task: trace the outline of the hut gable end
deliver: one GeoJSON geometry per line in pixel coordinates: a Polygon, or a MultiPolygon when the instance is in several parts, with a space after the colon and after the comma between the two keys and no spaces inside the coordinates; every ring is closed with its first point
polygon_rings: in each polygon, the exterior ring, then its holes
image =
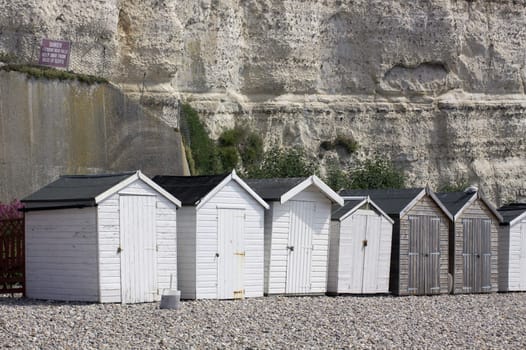
{"type": "Polygon", "coordinates": [[[407,294],[409,286],[409,248],[409,239],[410,225],[409,218],[413,216],[419,216],[438,217],[440,220],[439,236],[440,260],[439,277],[440,281],[440,291],[435,291],[438,293],[448,293],[448,266],[449,244],[449,220],[443,211],[430,196],[425,195],[412,206],[399,220],[399,258],[397,262],[396,258],[396,254],[393,254],[394,259],[391,260],[392,269],[397,270],[399,275],[399,283],[398,290],[401,295],[407,294]]]}

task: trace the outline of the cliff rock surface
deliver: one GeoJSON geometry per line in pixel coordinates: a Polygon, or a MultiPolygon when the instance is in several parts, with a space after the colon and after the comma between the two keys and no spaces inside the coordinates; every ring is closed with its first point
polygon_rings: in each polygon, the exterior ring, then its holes
{"type": "Polygon", "coordinates": [[[332,0],[116,0],[80,1],[0,0],[0,53],[27,62],[35,61],[41,38],[69,39],[74,43],[70,67],[77,72],[104,76],[116,83],[133,99],[139,101],[169,127],[177,126],[176,100],[186,100],[199,110],[214,138],[226,127],[242,124],[259,129],[267,144],[303,145],[324,164],[331,158],[338,158],[342,165],[377,154],[390,158],[404,169],[411,185],[430,185],[436,187],[465,180],[481,185],[487,195],[498,203],[526,196],[525,90],[526,72],[526,0],[432,0],[426,1],[332,0]],[[358,154],[351,157],[333,152],[320,151],[319,144],[339,134],[354,138],[361,145],[358,154]]]}

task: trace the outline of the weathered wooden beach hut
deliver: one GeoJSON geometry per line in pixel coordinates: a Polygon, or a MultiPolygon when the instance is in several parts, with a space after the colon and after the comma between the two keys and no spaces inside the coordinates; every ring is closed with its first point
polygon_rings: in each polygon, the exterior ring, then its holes
{"type": "Polygon", "coordinates": [[[265,216],[265,294],[322,294],[326,292],[328,258],[328,241],[332,202],[343,206],[343,199],[318,178],[314,175],[307,178],[289,178],[255,179],[247,180],[248,184],[264,199],[270,204],[270,209],[265,216]]]}
{"type": "Polygon", "coordinates": [[[176,208],[181,205],[179,201],[139,171],[107,175],[63,176],[22,200],[25,206],[26,256],[26,291],[29,298],[75,301],[135,303],[159,300],[163,290],[170,287],[170,279],[176,279],[177,268],[176,253],[176,208]]]}
{"type": "Polygon", "coordinates": [[[390,275],[390,285],[389,290],[396,295],[419,295],[448,293],[448,239],[450,214],[429,188],[415,188],[411,189],[351,190],[339,192],[343,197],[354,196],[368,196],[386,213],[394,220],[392,241],[390,275]]]}
{"type": "Polygon", "coordinates": [[[182,207],[178,212],[178,285],[183,299],[232,299],[263,296],[264,230],[264,211],[270,206],[259,196],[234,172],[229,174],[206,176],[155,176],[153,180],[182,201],[182,207]]]}
{"type": "Polygon", "coordinates": [[[499,291],[526,291],[526,203],[513,203],[501,207],[497,210],[503,218],[499,234],[499,246],[498,279],[499,291]]]}
{"type": "Polygon", "coordinates": [[[347,197],[343,207],[335,206],[332,213],[329,243],[329,259],[327,293],[334,294],[354,293],[352,294],[388,293],[389,285],[390,262],[393,220],[377,205],[368,197],[347,197]]]}
{"type": "Polygon", "coordinates": [[[495,208],[480,193],[476,188],[470,187],[464,191],[454,192],[436,193],[437,197],[449,211],[452,217],[449,230],[449,271],[452,277],[451,293],[464,293],[496,292],[498,288],[498,234],[499,224],[502,218],[495,208]]]}

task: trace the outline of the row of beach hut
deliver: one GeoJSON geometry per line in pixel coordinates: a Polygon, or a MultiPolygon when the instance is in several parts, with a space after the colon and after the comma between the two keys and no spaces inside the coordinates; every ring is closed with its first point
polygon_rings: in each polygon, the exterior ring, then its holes
{"type": "Polygon", "coordinates": [[[509,205],[497,210],[473,187],[463,192],[435,193],[428,188],[389,190],[353,190],[336,193],[317,177],[277,179],[241,179],[236,173],[208,176],[156,176],[152,179],[138,171],[120,174],[63,176],[24,199],[26,230],[26,293],[29,298],[79,301],[132,303],[158,301],[164,290],[179,289],[183,299],[232,299],[277,294],[297,295],[320,294],[373,294],[390,292],[397,295],[422,295],[448,293],[473,293],[526,290],[526,205],[509,205]]]}

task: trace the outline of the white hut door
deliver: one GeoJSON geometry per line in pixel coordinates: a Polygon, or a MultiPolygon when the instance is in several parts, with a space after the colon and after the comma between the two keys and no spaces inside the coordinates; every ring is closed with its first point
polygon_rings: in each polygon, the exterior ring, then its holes
{"type": "Polygon", "coordinates": [[[519,280],[521,290],[526,290],[526,223],[521,223],[520,226],[521,230],[520,241],[520,271],[519,269],[520,282],[519,280]]]}
{"type": "Polygon", "coordinates": [[[367,218],[366,235],[365,239],[362,243],[364,253],[363,264],[363,274],[362,293],[373,293],[378,291],[378,270],[381,235],[381,218],[376,215],[368,215],[367,218]]]}
{"type": "Polygon", "coordinates": [[[120,195],[119,199],[120,209],[120,246],[121,268],[121,303],[127,303],[150,302],[154,301],[154,297],[157,292],[156,287],[155,265],[156,253],[156,226],[155,222],[156,210],[156,196],[129,195],[120,195]]]}
{"type": "Polygon", "coordinates": [[[341,273],[348,274],[348,288],[347,292],[352,293],[363,293],[364,263],[365,251],[364,242],[366,241],[367,219],[367,215],[353,214],[350,226],[350,237],[342,237],[340,242],[342,251],[340,255],[345,261],[345,267],[341,273]],[[345,259],[348,255],[350,259],[345,259]],[[348,242],[351,244],[346,244],[348,242]]]}
{"type": "Polygon", "coordinates": [[[244,298],[245,293],[244,286],[244,275],[245,253],[244,244],[245,214],[244,209],[230,208],[218,208],[218,229],[217,284],[217,295],[218,299],[233,299],[244,298]]]}
{"type": "Polygon", "coordinates": [[[315,202],[295,201],[289,201],[290,209],[289,234],[287,250],[288,252],[286,285],[285,292],[290,294],[301,293],[307,293],[311,291],[311,284],[312,246],[313,226],[315,214],[315,202]]]}

